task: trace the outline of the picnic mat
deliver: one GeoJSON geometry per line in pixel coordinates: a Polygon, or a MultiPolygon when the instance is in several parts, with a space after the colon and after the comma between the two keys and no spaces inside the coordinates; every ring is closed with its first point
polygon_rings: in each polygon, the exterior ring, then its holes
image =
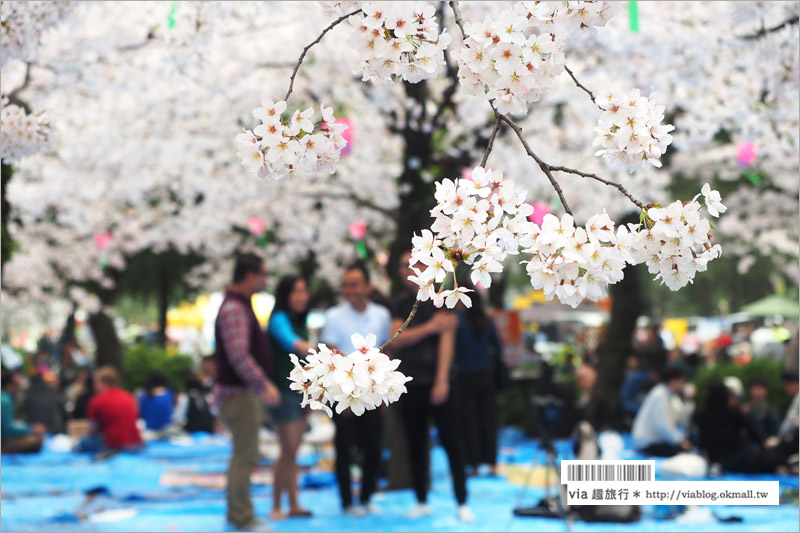
{"type": "MultiPolygon", "coordinates": [[[[93,461],[91,455],[53,452],[47,445],[40,454],[25,456],[3,456],[0,477],[2,500],[0,527],[3,531],[231,531],[225,520],[224,476],[231,447],[227,437],[200,435],[171,442],[150,442],[144,450],[135,454],[121,453],[102,461],[93,461]]],[[[546,493],[544,456],[538,444],[511,428],[501,432],[499,460],[504,476],[475,476],[468,479],[469,503],[478,521],[470,525],[458,522],[446,455],[438,445],[432,452],[432,489],[428,498],[435,515],[411,520],[403,516],[416,502],[411,490],[384,491],[374,495],[373,502],[382,510],[381,515],[352,518],[342,514],[330,457],[319,451],[299,457],[302,468],[300,502],[315,513],[313,517],[269,523],[273,531],[567,531],[563,520],[514,517],[512,511],[516,506],[535,506],[546,493]]],[[[797,475],[724,475],[722,480],[778,480],[787,502],[779,506],[708,506],[679,520],[663,518],[668,515],[663,507],[642,507],[642,520],[628,524],[573,522],[572,531],[798,531],[797,475]],[[739,517],[741,522],[722,523],[712,513],[721,518],[739,517]]],[[[271,463],[263,460],[254,476],[253,495],[257,516],[266,518],[272,506],[271,463]]],[[[556,444],[560,459],[572,459],[571,442],[559,440],[556,444]]],[[[630,436],[624,436],[628,458],[639,458],[630,449],[630,436]]]]}

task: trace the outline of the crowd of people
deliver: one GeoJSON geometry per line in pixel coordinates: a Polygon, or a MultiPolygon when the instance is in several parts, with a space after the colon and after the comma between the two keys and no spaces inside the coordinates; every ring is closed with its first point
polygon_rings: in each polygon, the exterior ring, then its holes
{"type": "MultiPolygon", "coordinates": [[[[400,256],[398,278],[405,281],[394,302],[378,294],[370,280],[370,271],[360,262],[346,268],[340,283],[341,302],[325,312],[325,326],[314,336],[307,327],[310,302],[309,281],[300,276],[286,276],[277,282],[274,307],[265,331],[259,324],[251,303],[252,295],[265,289],[268,273],[264,259],[252,254],[239,255],[215,323],[216,352],[203,358],[198,371],[185,374],[180,395],[163,373],[153,371],[135,395],[123,389],[119,371],[113,367],[91,368],[90,361],[71,338],[63,342],[57,361],[43,349],[31,359],[29,381],[21,405],[14,405],[24,387],[21,373],[4,370],[2,385],[2,454],[34,452],[41,448],[44,434],[64,433],[72,420],[89,422],[77,450],[102,453],[139,449],[149,439],[173,436],[178,432],[214,432],[226,427],[232,443],[226,490],[228,521],[238,529],[259,529],[251,498],[250,478],[259,461],[259,431],[266,422],[275,432],[281,449],[275,465],[271,520],[313,515],[299,500],[297,454],[306,431],[308,410],[301,406],[301,397],[290,389],[291,354],[304,354],[318,341],[347,354],[354,350],[350,336],[374,334],[379,346],[401,327],[415,303],[417,287],[408,280],[410,251],[400,256]]],[[[503,369],[503,343],[479,293],[474,293],[471,308],[438,309],[429,301],[420,303],[415,316],[386,351],[401,362],[398,370],[413,378],[395,407],[401,427],[416,504],[407,511],[409,519],[435,514],[428,502],[431,420],[448,459],[458,518],[466,523],[475,520],[468,504],[467,478],[485,464],[492,475],[497,474],[498,379],[503,369]]],[[[796,461],[798,441],[798,372],[788,368],[782,377],[784,392],[794,399],[785,416],[769,403],[769,382],[756,375],[744,386],[736,377],[710,382],[698,407],[694,406],[695,389],[688,381],[707,357],[692,330],[675,349],[666,350],[659,327],[650,326],[639,329],[619,393],[614,428],[632,432],[635,447],[646,456],[672,456],[693,451],[726,470],[737,472],[775,472],[796,461]]],[[[356,416],[348,410],[333,415],[336,476],[343,513],[355,517],[382,512],[372,500],[378,486],[386,443],[387,407],[382,407],[356,416]],[[360,490],[353,491],[352,466],[360,458],[360,490]]],[[[589,355],[573,372],[579,393],[573,405],[576,420],[584,420],[597,380],[597,361],[589,355]]],[[[715,347],[715,357],[733,343],[715,347]]],[[[474,290],[468,279],[462,285],[474,290]]]]}
{"type": "MultiPolygon", "coordinates": [[[[792,401],[782,414],[770,401],[770,384],[764,375],[752,374],[745,385],[739,377],[731,375],[714,378],[705,385],[702,401],[696,402],[697,391],[692,381],[701,367],[726,361],[735,361],[736,345],[749,345],[752,334],[759,330],[751,324],[746,324],[705,344],[701,342],[694,328],[690,328],[679,345],[667,346],[662,330],[654,323],[639,329],[635,337],[634,352],[627,359],[627,371],[619,389],[617,406],[597,429],[612,429],[631,432],[635,448],[645,455],[667,457],[685,453],[700,454],[713,469],[746,473],[766,473],[796,469],[798,457],[798,374],[796,363],[797,348],[790,345],[788,335],[780,352],[774,349],[756,352],[762,357],[769,357],[784,367],[781,377],[781,392],[792,401]]],[[[593,395],[597,374],[594,361],[588,358],[575,372],[577,385],[580,391],[577,418],[582,418],[581,406],[593,395]]]]}

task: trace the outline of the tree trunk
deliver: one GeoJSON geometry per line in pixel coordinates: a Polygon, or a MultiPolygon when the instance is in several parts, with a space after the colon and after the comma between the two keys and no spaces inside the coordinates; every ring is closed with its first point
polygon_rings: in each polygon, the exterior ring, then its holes
{"type": "MultiPolygon", "coordinates": [[[[611,316],[605,332],[605,336],[598,348],[598,374],[587,412],[587,419],[598,431],[605,425],[616,422],[619,404],[619,391],[625,376],[627,357],[633,353],[632,339],[638,317],[642,314],[643,306],[641,279],[643,265],[625,267],[624,279],[610,288],[610,296],[612,301],[611,316]]],[[[620,223],[638,222],[638,215],[625,219],[620,223]]]]}
{"type": "Polygon", "coordinates": [[[13,175],[13,167],[2,162],[2,175],[0,183],[0,221],[0,279],[5,279],[2,275],[2,270],[5,264],[11,257],[16,245],[8,230],[8,225],[10,214],[10,204],[7,199],[7,191],[8,185],[13,175]]]}
{"type": "Polygon", "coordinates": [[[504,272],[498,275],[493,276],[491,285],[488,290],[488,303],[489,307],[497,309],[504,309],[504,297],[507,285],[507,272],[504,272]]]}
{"type": "MultiPolygon", "coordinates": [[[[392,292],[394,296],[401,292],[403,286],[398,277],[398,265],[401,254],[410,249],[412,235],[430,227],[430,209],[435,187],[433,183],[428,183],[423,180],[421,173],[423,169],[430,168],[433,149],[431,132],[422,132],[417,126],[413,128],[409,110],[403,134],[404,148],[404,169],[398,181],[401,187],[400,202],[395,239],[391,246],[387,268],[392,281],[392,292]]],[[[423,81],[417,84],[404,83],[406,95],[422,108],[422,119],[419,123],[425,122],[425,108],[428,91],[427,83],[423,81]]]]}
{"type": "Polygon", "coordinates": [[[67,342],[76,340],[75,333],[76,324],[75,315],[75,310],[74,306],[68,318],[62,331],[61,339],[62,345],[67,342]]]}
{"type": "Polygon", "coordinates": [[[88,322],[94,336],[97,348],[96,349],[95,361],[97,366],[112,365],[121,371],[123,364],[123,350],[115,329],[112,318],[102,310],[89,316],[88,322]]]}
{"type": "Polygon", "coordinates": [[[166,347],[166,341],[167,315],[169,303],[170,289],[169,277],[167,267],[163,264],[159,264],[159,284],[158,299],[159,319],[158,342],[161,347],[166,347]]]}

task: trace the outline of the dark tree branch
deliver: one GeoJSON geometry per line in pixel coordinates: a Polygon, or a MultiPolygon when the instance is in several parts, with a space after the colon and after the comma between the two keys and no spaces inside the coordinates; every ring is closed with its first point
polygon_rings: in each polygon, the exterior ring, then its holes
{"type": "Polygon", "coordinates": [[[348,190],[342,193],[332,193],[328,192],[312,193],[309,197],[317,199],[342,200],[349,200],[356,204],[357,206],[367,208],[379,213],[391,219],[396,219],[396,214],[394,210],[386,208],[359,196],[353,191],[348,189],[348,190]]]}
{"type": "Polygon", "coordinates": [[[380,346],[379,351],[383,352],[386,347],[393,343],[396,338],[403,332],[415,315],[418,309],[420,301],[416,300],[408,317],[401,326],[390,339],[380,346]]]}
{"type": "Polygon", "coordinates": [[[773,33],[779,31],[785,27],[797,24],[800,22],[800,16],[794,16],[773,27],[769,28],[762,27],[759,31],[754,34],[746,35],[738,37],[745,40],[755,40],[760,38],[770,33],[773,33]]]}
{"type": "Polygon", "coordinates": [[[361,8],[348,14],[341,16],[324,29],[320,35],[312,42],[304,48],[299,58],[290,78],[290,84],[284,100],[288,100],[288,99],[292,92],[295,78],[300,67],[307,53],[312,47],[320,42],[326,33],[327,33],[336,26],[348,18],[361,12],[361,8]]]}
{"type": "Polygon", "coordinates": [[[597,104],[595,97],[592,92],[579,82],[576,78],[571,70],[565,65],[565,69],[577,86],[584,91],[589,95],[593,103],[597,104]]]}
{"type": "Polygon", "coordinates": [[[638,207],[643,210],[646,210],[646,206],[642,202],[638,200],[629,193],[626,188],[619,184],[599,177],[596,174],[588,173],[573,169],[561,166],[550,166],[548,165],[551,171],[556,171],[569,173],[581,176],[586,178],[590,178],[605,184],[616,188],[629,199],[638,207]]]}
{"type": "Polygon", "coordinates": [[[488,160],[489,155],[493,147],[494,141],[499,129],[500,124],[502,121],[501,117],[497,114],[494,124],[494,126],[490,135],[486,150],[480,164],[481,167],[485,168],[488,160]]]}
{"type": "Polygon", "coordinates": [[[276,69],[287,68],[291,68],[295,66],[295,62],[266,62],[262,63],[255,64],[256,68],[276,69]]]}
{"type": "Polygon", "coordinates": [[[152,41],[156,39],[155,27],[148,32],[148,33],[144,41],[137,43],[122,46],[117,49],[118,52],[125,52],[138,50],[146,46],[152,41]]]}
{"type": "Polygon", "coordinates": [[[458,25],[461,31],[463,38],[466,40],[467,37],[458,1],[453,0],[448,3],[453,11],[456,24],[458,25]]]}
{"type": "Polygon", "coordinates": [[[522,129],[512,119],[505,115],[499,113],[495,110],[498,117],[507,124],[515,133],[529,156],[533,158],[544,173],[557,193],[562,204],[566,212],[571,215],[573,215],[564,196],[560,186],[553,176],[550,170],[550,166],[535,154],[525,139],[522,133],[522,129]]]}
{"type": "Polygon", "coordinates": [[[30,110],[26,102],[25,102],[19,98],[19,94],[29,86],[31,79],[31,63],[26,63],[26,67],[24,79],[21,85],[8,94],[7,97],[10,103],[17,105],[25,109],[30,114],[30,110]]]}

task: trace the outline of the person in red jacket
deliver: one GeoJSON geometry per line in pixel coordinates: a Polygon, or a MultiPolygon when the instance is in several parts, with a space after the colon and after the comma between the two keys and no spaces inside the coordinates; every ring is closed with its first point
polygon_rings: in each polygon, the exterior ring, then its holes
{"type": "Polygon", "coordinates": [[[103,442],[106,448],[115,450],[135,448],[141,446],[142,439],[136,424],[138,416],[138,408],[135,398],[128,392],[120,388],[120,378],[117,369],[111,366],[104,366],[95,371],[94,382],[96,394],[91,400],[88,407],[88,416],[92,425],[92,434],[97,435],[102,434],[103,442]]]}

